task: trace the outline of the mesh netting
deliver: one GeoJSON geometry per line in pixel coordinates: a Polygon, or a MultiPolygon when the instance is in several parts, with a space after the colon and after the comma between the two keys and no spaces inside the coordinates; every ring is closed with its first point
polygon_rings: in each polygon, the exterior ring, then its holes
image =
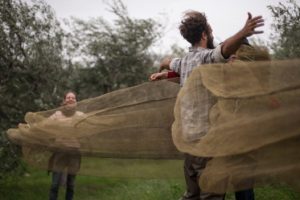
{"type": "Polygon", "coordinates": [[[40,168],[60,171],[67,170],[72,173],[76,173],[115,177],[182,177],[182,151],[201,157],[212,157],[200,178],[201,187],[205,190],[220,193],[252,187],[258,184],[269,183],[275,181],[285,181],[299,189],[300,168],[300,159],[298,151],[300,144],[300,60],[295,60],[284,61],[236,62],[232,63],[207,65],[195,69],[177,96],[179,85],[168,81],[159,81],[145,84],[109,93],[99,97],[78,102],[77,111],[85,114],[66,118],[62,120],[53,120],[49,117],[62,108],[44,112],[28,113],[25,118],[27,125],[23,125],[16,129],[10,129],[8,133],[10,140],[23,146],[24,159],[29,163],[40,168]],[[172,135],[170,130],[173,122],[172,135]]]}
{"type": "Polygon", "coordinates": [[[53,115],[59,115],[59,111],[63,108],[42,112],[32,113],[27,113],[25,117],[26,124],[20,125],[18,129],[12,129],[8,130],[9,138],[16,143],[22,145],[23,149],[23,157],[29,163],[43,169],[49,169],[55,171],[62,171],[66,170],[70,173],[78,173],[102,176],[119,177],[175,177],[181,177],[181,153],[177,150],[172,142],[171,133],[171,126],[174,119],[172,112],[179,88],[178,84],[168,81],[146,83],[138,86],[120,90],[94,98],[82,101],[77,104],[77,112],[70,117],[66,117],[57,119],[53,119],[53,115]],[[78,115],[79,112],[84,114],[78,115]]]}
{"type": "Polygon", "coordinates": [[[300,179],[300,157],[298,152],[300,144],[300,61],[296,60],[286,61],[236,62],[229,64],[218,64],[203,66],[194,69],[191,75],[178,95],[175,110],[175,121],[172,128],[173,139],[176,146],[180,151],[203,157],[214,157],[209,163],[200,179],[202,189],[209,191],[220,193],[252,187],[256,184],[277,180],[294,181],[293,185],[297,185],[294,180],[300,179]],[[208,110],[206,105],[211,105],[208,110]]]}

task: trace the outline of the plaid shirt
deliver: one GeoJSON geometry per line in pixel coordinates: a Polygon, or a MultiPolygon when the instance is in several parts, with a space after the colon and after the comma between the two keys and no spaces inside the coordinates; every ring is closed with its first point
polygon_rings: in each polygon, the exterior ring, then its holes
{"type": "Polygon", "coordinates": [[[170,69],[174,71],[179,74],[180,74],[180,85],[182,86],[185,82],[190,74],[194,68],[199,66],[203,64],[214,63],[222,62],[226,62],[226,59],[222,56],[221,51],[221,47],[220,45],[213,49],[208,49],[200,47],[196,48],[190,47],[188,53],[185,57],[172,59],[171,63],[170,64],[170,69]]]}
{"type": "MultiPolygon", "coordinates": [[[[181,102],[181,120],[183,136],[186,141],[194,141],[199,139],[207,133],[209,129],[210,125],[209,118],[209,114],[210,108],[214,105],[216,100],[214,96],[202,85],[197,85],[199,92],[196,96],[189,93],[186,93],[181,102]]],[[[227,62],[224,58],[221,53],[221,46],[218,46],[214,49],[207,49],[199,47],[197,48],[190,48],[188,53],[185,57],[181,58],[176,58],[171,61],[170,65],[170,69],[181,75],[180,76],[180,83],[182,87],[191,73],[193,69],[204,64],[222,62],[227,62]]]]}

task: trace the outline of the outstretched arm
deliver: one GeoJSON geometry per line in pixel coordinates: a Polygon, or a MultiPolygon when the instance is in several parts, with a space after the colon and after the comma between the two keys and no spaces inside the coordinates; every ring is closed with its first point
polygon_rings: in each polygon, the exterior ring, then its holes
{"type": "Polygon", "coordinates": [[[164,71],[165,72],[160,72],[152,74],[149,79],[150,81],[154,81],[163,79],[167,79],[168,77],[168,72],[164,71]]]}
{"type": "Polygon", "coordinates": [[[242,43],[244,38],[248,37],[254,34],[260,34],[264,32],[262,31],[256,31],[255,29],[264,25],[264,21],[262,17],[263,16],[257,16],[253,18],[252,17],[251,13],[248,13],[248,18],[245,25],[241,30],[231,37],[225,40],[223,44],[222,43],[221,51],[224,58],[229,58],[230,55],[235,53],[238,49],[242,43]]]}
{"type": "Polygon", "coordinates": [[[150,81],[154,81],[163,79],[167,79],[168,77],[168,72],[166,71],[162,71],[165,70],[170,70],[170,64],[172,60],[170,57],[166,57],[161,61],[159,69],[159,72],[151,74],[149,78],[150,81]]]}
{"type": "Polygon", "coordinates": [[[177,77],[181,76],[179,74],[173,71],[163,71],[165,72],[160,72],[152,74],[149,79],[151,80],[149,81],[154,81],[164,79],[168,79],[177,77]]]}

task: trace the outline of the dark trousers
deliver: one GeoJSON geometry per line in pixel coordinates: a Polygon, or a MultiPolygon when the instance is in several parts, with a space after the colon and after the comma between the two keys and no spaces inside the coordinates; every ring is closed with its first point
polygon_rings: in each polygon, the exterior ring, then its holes
{"type": "MultiPolygon", "coordinates": [[[[50,190],[49,199],[50,200],[57,200],[60,183],[63,176],[63,173],[61,172],[52,172],[52,182],[50,190]]],[[[68,174],[67,176],[66,185],[66,189],[65,200],[72,200],[73,198],[74,193],[75,179],[76,175],[74,175],[68,174]]]]}
{"type": "Polygon", "coordinates": [[[199,178],[203,171],[206,165],[206,164],[210,159],[211,158],[197,157],[189,154],[185,154],[184,167],[184,172],[187,188],[185,193],[181,200],[224,200],[225,195],[223,194],[219,194],[203,192],[199,186],[198,182],[199,178]]]}
{"type": "Polygon", "coordinates": [[[248,190],[244,190],[235,192],[235,196],[236,200],[252,200],[256,199],[254,197],[254,193],[253,189],[246,189],[248,190]]]}

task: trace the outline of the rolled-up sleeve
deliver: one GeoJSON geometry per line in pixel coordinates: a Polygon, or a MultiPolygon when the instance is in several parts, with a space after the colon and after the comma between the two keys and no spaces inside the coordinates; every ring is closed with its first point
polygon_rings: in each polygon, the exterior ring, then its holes
{"type": "Polygon", "coordinates": [[[213,51],[213,62],[216,63],[222,63],[227,61],[222,54],[221,49],[221,45],[218,45],[213,51]]]}
{"type": "Polygon", "coordinates": [[[180,74],[181,68],[181,58],[176,58],[172,59],[172,60],[170,64],[170,69],[175,72],[179,74],[180,74]]]}

